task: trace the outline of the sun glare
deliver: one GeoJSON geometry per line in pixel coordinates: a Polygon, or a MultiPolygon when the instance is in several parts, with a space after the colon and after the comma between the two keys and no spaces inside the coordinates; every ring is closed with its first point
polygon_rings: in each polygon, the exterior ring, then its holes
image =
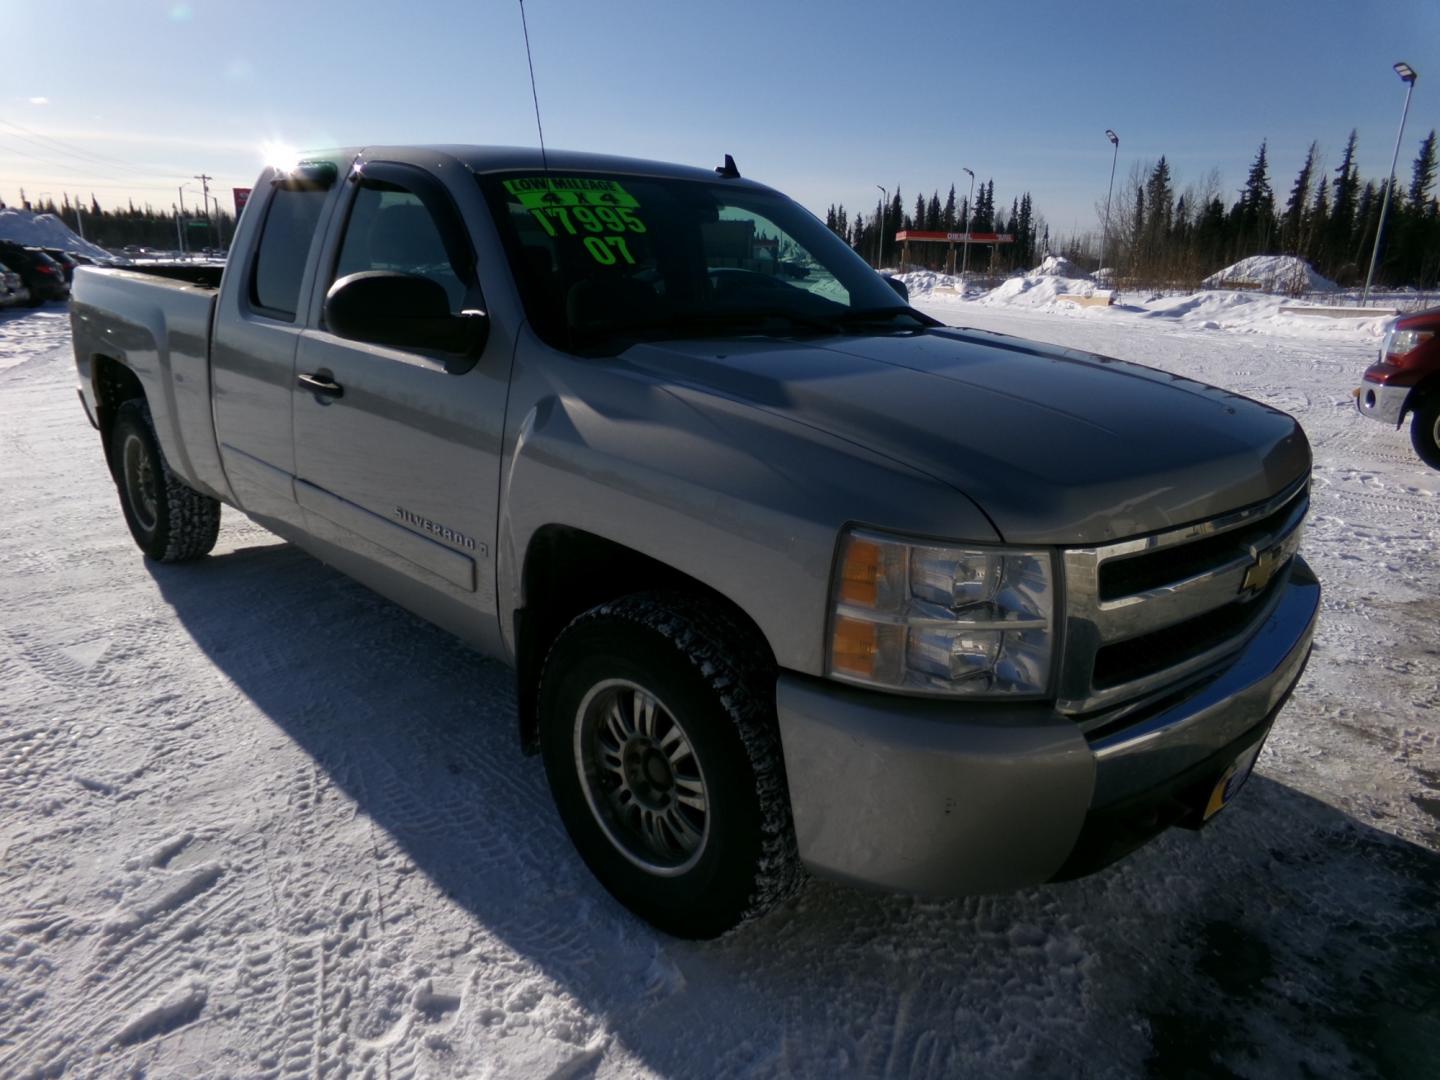
{"type": "Polygon", "coordinates": [[[265,164],[281,171],[288,172],[293,170],[298,162],[298,150],[292,146],[282,142],[271,140],[261,144],[260,151],[265,164]]]}

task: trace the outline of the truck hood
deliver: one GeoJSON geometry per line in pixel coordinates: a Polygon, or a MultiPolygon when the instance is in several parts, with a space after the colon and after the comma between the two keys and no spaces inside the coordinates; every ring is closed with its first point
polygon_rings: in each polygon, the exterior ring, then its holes
{"type": "Polygon", "coordinates": [[[625,352],[621,361],[675,386],[739,400],[886,455],[948,484],[975,501],[1007,542],[1077,545],[1097,544],[1205,519],[1277,494],[1309,472],[1309,442],[1290,416],[1252,400],[1188,379],[1127,362],[989,333],[934,329],[912,334],[829,338],[818,341],[706,340],[637,345],[625,352]]]}

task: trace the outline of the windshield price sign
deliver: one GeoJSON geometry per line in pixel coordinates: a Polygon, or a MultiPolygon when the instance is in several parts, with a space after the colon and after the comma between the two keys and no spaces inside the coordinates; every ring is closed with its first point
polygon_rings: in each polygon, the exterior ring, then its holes
{"type": "Polygon", "coordinates": [[[640,203],[615,180],[590,178],[545,176],[504,180],[504,187],[535,219],[551,237],[570,236],[580,238],[585,249],[594,260],[602,265],[637,264],[627,242],[626,233],[646,233],[646,226],[635,213],[640,203]]]}

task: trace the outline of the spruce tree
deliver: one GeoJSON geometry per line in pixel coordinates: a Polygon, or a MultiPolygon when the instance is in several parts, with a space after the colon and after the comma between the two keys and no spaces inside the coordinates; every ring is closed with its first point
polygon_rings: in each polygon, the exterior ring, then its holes
{"type": "Polygon", "coordinates": [[[1237,239],[1244,255],[1265,254],[1269,252],[1274,231],[1274,197],[1268,178],[1267,141],[1262,141],[1238,201],[1231,212],[1237,227],[1237,239]]]}
{"type": "Polygon", "coordinates": [[[1333,195],[1330,211],[1330,223],[1326,243],[1331,261],[1326,268],[1328,275],[1339,280],[1352,274],[1353,267],[1348,266],[1354,234],[1359,186],[1358,171],[1354,162],[1356,150],[1357,133],[1353,129],[1347,141],[1340,166],[1332,185],[1333,195]]]}
{"type": "Polygon", "coordinates": [[[942,213],[941,224],[942,229],[948,233],[956,230],[957,220],[956,191],[952,182],[942,213]]]}
{"type": "Polygon", "coordinates": [[[1436,172],[1436,132],[1432,129],[1426,138],[1422,141],[1419,153],[1412,166],[1412,179],[1408,192],[1408,201],[1410,206],[1423,212],[1430,200],[1430,192],[1434,183],[1436,172]]]}
{"type": "Polygon", "coordinates": [[[1366,183],[1359,196],[1355,216],[1355,225],[1350,252],[1350,258],[1357,268],[1368,262],[1368,256],[1373,244],[1380,203],[1382,196],[1374,182],[1370,181],[1366,183]]]}
{"type": "Polygon", "coordinates": [[[1027,191],[1021,198],[1015,227],[1017,235],[1016,242],[1019,251],[1018,262],[1023,267],[1029,267],[1034,264],[1035,246],[1032,199],[1027,191]]]}
{"type": "Polygon", "coordinates": [[[1305,242],[1303,250],[1308,261],[1317,268],[1327,265],[1328,242],[1330,225],[1327,193],[1329,187],[1327,174],[1322,174],[1316,184],[1314,199],[1305,224],[1305,242]]]}
{"type": "Polygon", "coordinates": [[[1310,194],[1310,186],[1318,152],[1318,143],[1312,140],[1305,160],[1297,177],[1286,205],[1281,230],[1281,245],[1284,250],[1298,254],[1301,249],[1301,234],[1305,211],[1310,194]]]}
{"type": "Polygon", "coordinates": [[[1148,209],[1148,215],[1143,222],[1143,228],[1137,235],[1140,259],[1144,266],[1142,272],[1159,273],[1159,264],[1165,253],[1172,222],[1171,216],[1174,197],[1169,166],[1166,158],[1162,155],[1152,170],[1145,184],[1144,204],[1148,209]]]}
{"type": "Polygon", "coordinates": [[[1137,186],[1135,204],[1133,209],[1131,225],[1132,247],[1131,256],[1132,264],[1138,262],[1142,254],[1143,240],[1145,233],[1145,186],[1137,186]]]}

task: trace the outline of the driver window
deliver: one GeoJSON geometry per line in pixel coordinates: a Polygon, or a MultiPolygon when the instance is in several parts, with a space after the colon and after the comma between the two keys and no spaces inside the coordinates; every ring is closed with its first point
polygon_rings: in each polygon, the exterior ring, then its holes
{"type": "Polygon", "coordinates": [[[354,273],[375,270],[408,273],[428,278],[443,286],[450,301],[452,314],[459,314],[464,307],[467,289],[451,263],[435,221],[418,196],[395,184],[385,181],[367,180],[362,183],[352,207],[335,272],[336,280],[354,273]]]}

